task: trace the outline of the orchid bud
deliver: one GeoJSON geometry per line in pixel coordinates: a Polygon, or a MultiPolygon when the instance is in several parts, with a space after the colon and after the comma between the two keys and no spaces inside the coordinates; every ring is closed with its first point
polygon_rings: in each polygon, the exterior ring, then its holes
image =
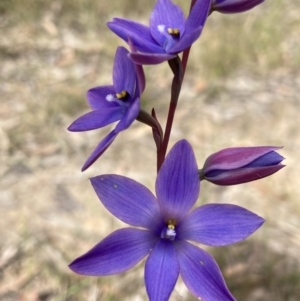
{"type": "Polygon", "coordinates": [[[243,12],[249,10],[265,1],[263,0],[213,0],[212,3],[211,11],[217,11],[221,13],[229,13],[227,14],[234,13],[238,13],[243,12]]]}
{"type": "Polygon", "coordinates": [[[205,179],[208,181],[218,185],[234,185],[252,181],[266,177],[276,172],[285,166],[280,163],[284,158],[275,151],[281,148],[279,147],[273,147],[264,146],[260,147],[237,147],[224,149],[209,156],[206,160],[203,169],[199,171],[201,180],[205,179]]]}

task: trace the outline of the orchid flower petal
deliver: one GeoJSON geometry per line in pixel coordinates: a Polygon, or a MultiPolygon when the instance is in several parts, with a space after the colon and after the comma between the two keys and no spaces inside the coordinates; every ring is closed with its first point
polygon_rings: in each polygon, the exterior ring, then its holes
{"type": "Polygon", "coordinates": [[[68,129],[69,131],[76,132],[92,130],[103,127],[116,121],[121,119],[122,118],[124,114],[122,112],[120,107],[111,107],[113,108],[109,108],[92,111],[87,113],[80,117],[71,124],[68,129]]]}
{"type": "Polygon", "coordinates": [[[192,45],[199,37],[202,31],[202,28],[204,27],[200,27],[190,32],[186,32],[185,34],[178,42],[175,46],[169,49],[169,52],[172,53],[178,53],[183,51],[192,45]]]}
{"type": "Polygon", "coordinates": [[[187,32],[192,32],[200,28],[204,27],[205,24],[208,16],[211,5],[211,0],[197,0],[194,5],[186,21],[185,26],[187,32]]]}
{"type": "Polygon", "coordinates": [[[152,230],[160,235],[160,230],[164,223],[160,213],[159,205],[154,195],[143,185],[131,179],[122,176],[114,175],[102,175],[92,178],[91,177],[91,182],[100,200],[106,208],[108,210],[115,216],[127,224],[134,226],[147,228],[152,230]]]}
{"type": "Polygon", "coordinates": [[[115,132],[118,133],[126,129],[131,125],[138,115],[140,110],[140,99],[138,98],[136,98],[130,105],[127,110],[124,114],[122,118],[118,124],[116,125],[115,132]]]}
{"type": "Polygon", "coordinates": [[[130,39],[133,43],[138,51],[154,53],[165,53],[164,49],[158,45],[151,35],[149,27],[139,23],[129,20],[124,19],[114,18],[112,22],[108,22],[107,25],[112,31],[126,42],[130,39]]]}
{"type": "Polygon", "coordinates": [[[114,107],[119,107],[118,103],[111,101],[115,96],[115,90],[113,86],[112,85],[109,85],[105,86],[99,86],[88,90],[87,95],[87,99],[90,106],[93,110],[95,110],[114,107]]]}
{"type": "Polygon", "coordinates": [[[99,276],[111,275],[123,272],[131,268],[144,258],[156,244],[157,239],[150,231],[130,228],[124,228],[114,232],[104,239],[89,251],[85,254],[76,259],[69,265],[70,269],[77,273],[82,275],[99,276]]]}
{"type": "Polygon", "coordinates": [[[82,168],[82,172],[83,171],[90,167],[106,150],[111,144],[114,140],[116,138],[117,134],[115,131],[112,131],[100,142],[93,152],[89,157],[84,164],[82,168]]]}
{"type": "Polygon", "coordinates": [[[211,3],[210,0],[197,0],[194,5],[186,21],[185,26],[185,33],[181,37],[177,44],[173,47],[169,49],[169,53],[178,53],[183,51],[192,45],[200,36],[206,21],[210,8],[211,3]]]}
{"type": "Polygon", "coordinates": [[[118,47],[116,52],[113,71],[113,80],[114,86],[116,93],[119,93],[123,91],[127,91],[132,98],[134,95],[134,91],[136,83],[136,77],[134,63],[130,60],[128,56],[129,52],[126,48],[122,47],[118,47]]]}
{"type": "Polygon", "coordinates": [[[225,301],[235,301],[234,297],[230,293],[225,283],[225,281],[219,268],[213,257],[203,250],[185,241],[176,242],[176,253],[180,268],[180,274],[183,281],[193,295],[202,300],[225,301]]]}
{"type": "Polygon", "coordinates": [[[168,301],[171,294],[176,283],[179,273],[179,265],[178,265],[175,251],[174,246],[170,241],[164,240],[160,240],[151,252],[146,262],[145,269],[145,283],[148,296],[150,301],[168,301]]]}
{"type": "Polygon", "coordinates": [[[176,57],[176,55],[174,54],[165,54],[167,53],[162,54],[156,53],[157,54],[149,53],[132,53],[128,56],[134,61],[134,63],[141,65],[154,65],[159,64],[165,61],[167,61],[171,59],[176,57]]]}
{"type": "Polygon", "coordinates": [[[186,140],[182,140],[177,142],[170,151],[159,171],[156,182],[156,194],[164,217],[168,219],[172,218],[178,222],[185,217],[198,198],[200,189],[200,184],[195,156],[190,144],[186,140]]]}
{"type": "MultiPolygon", "coordinates": [[[[145,90],[146,82],[144,70],[142,66],[137,64],[134,64],[137,77],[137,83],[136,92],[133,98],[135,98],[140,97],[140,96],[143,92],[145,90]]],[[[131,53],[135,53],[138,51],[129,37],[128,42],[131,53]]]]}
{"type": "Polygon", "coordinates": [[[174,4],[171,0],[158,0],[151,14],[150,21],[150,31],[152,36],[156,41],[159,44],[166,49],[166,45],[169,40],[177,39],[176,36],[174,38],[169,32],[168,34],[168,29],[171,30],[175,29],[179,31],[178,37],[184,35],[185,23],[185,18],[184,14],[182,10],[179,6],[174,4]]]}
{"type": "Polygon", "coordinates": [[[244,208],[235,205],[225,204],[206,204],[194,210],[178,225],[177,234],[178,239],[189,240],[212,246],[222,246],[235,243],[245,239],[260,227],[264,223],[264,219],[244,208]]]}

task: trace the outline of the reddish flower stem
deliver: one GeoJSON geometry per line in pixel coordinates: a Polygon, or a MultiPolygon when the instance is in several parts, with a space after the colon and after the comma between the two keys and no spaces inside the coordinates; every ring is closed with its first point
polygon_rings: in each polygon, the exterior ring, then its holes
{"type": "Polygon", "coordinates": [[[158,150],[157,155],[157,173],[163,163],[165,158],[169,140],[172,126],[173,121],[176,109],[177,103],[173,102],[170,102],[170,103],[167,122],[165,132],[164,139],[162,145],[162,147],[158,150]]]}
{"type": "MultiPolygon", "coordinates": [[[[170,61],[169,62],[171,68],[174,74],[173,83],[172,81],[171,97],[168,114],[164,137],[161,147],[157,151],[157,172],[158,172],[164,161],[166,154],[172,127],[178,100],[187,64],[191,47],[191,46],[183,52],[182,60],[182,64],[178,57],[170,61]],[[179,65],[178,63],[179,60],[179,65]]],[[[195,2],[198,0],[191,0],[190,12],[195,2]]]]}
{"type": "Polygon", "coordinates": [[[161,147],[157,151],[157,170],[158,172],[164,161],[166,154],[172,127],[174,117],[181,88],[182,80],[183,80],[182,65],[180,58],[177,55],[177,57],[169,61],[168,62],[174,74],[174,77],[172,82],[171,93],[171,98],[169,108],[167,121],[165,129],[165,132],[161,147]]]}

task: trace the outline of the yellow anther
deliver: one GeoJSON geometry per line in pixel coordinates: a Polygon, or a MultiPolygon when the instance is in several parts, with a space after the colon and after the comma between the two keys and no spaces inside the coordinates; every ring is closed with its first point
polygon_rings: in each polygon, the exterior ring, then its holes
{"type": "Polygon", "coordinates": [[[177,223],[175,219],[170,219],[167,221],[167,225],[168,229],[173,229],[174,230],[177,223]]]}
{"type": "Polygon", "coordinates": [[[128,92],[124,90],[119,93],[116,93],[116,97],[119,99],[124,99],[128,94],[128,92]]]}
{"type": "Polygon", "coordinates": [[[168,28],[168,33],[171,35],[179,35],[180,34],[180,30],[176,28],[168,28]]]}

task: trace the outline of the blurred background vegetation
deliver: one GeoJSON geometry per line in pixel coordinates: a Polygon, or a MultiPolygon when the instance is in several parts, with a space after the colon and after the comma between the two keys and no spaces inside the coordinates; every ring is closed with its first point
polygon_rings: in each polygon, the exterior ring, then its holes
{"type": "MultiPolygon", "coordinates": [[[[100,278],[80,277],[70,272],[67,266],[72,260],[86,251],[113,230],[124,225],[110,216],[99,202],[89,184],[88,178],[99,174],[114,173],[131,177],[154,190],[155,168],[155,150],[150,130],[137,122],[127,131],[121,134],[107,152],[86,172],[82,174],[80,168],[89,154],[109,129],[76,134],[67,132],[66,128],[77,117],[88,110],[84,95],[90,87],[111,83],[111,71],[116,47],[123,44],[105,25],[114,17],[133,19],[146,24],[155,1],[61,0],[48,1],[36,0],[0,0],[0,165],[0,228],[0,301],[42,301],[79,300],[96,301],[147,300],[143,283],[143,262],[132,270],[121,275],[100,278]]],[[[187,138],[193,146],[200,166],[208,155],[224,147],[246,145],[285,145],[282,153],[286,158],[286,168],[270,178],[234,187],[217,187],[203,182],[199,203],[214,202],[234,203],[244,206],[267,219],[265,226],[244,242],[224,248],[208,248],[220,265],[230,289],[238,301],[300,301],[300,277],[299,260],[300,236],[299,174],[300,164],[299,151],[300,133],[299,129],[300,61],[300,10],[298,1],[269,0],[251,11],[236,15],[222,15],[215,12],[209,17],[201,37],[193,46],[177,112],[170,146],[179,139],[187,138]]],[[[166,64],[145,67],[147,85],[142,104],[148,111],[154,106],[163,125],[167,111],[171,73],[166,64]]],[[[170,301],[195,300],[179,280],[170,301]]],[[[189,8],[189,1],[177,0],[186,12],[189,8]]]]}

